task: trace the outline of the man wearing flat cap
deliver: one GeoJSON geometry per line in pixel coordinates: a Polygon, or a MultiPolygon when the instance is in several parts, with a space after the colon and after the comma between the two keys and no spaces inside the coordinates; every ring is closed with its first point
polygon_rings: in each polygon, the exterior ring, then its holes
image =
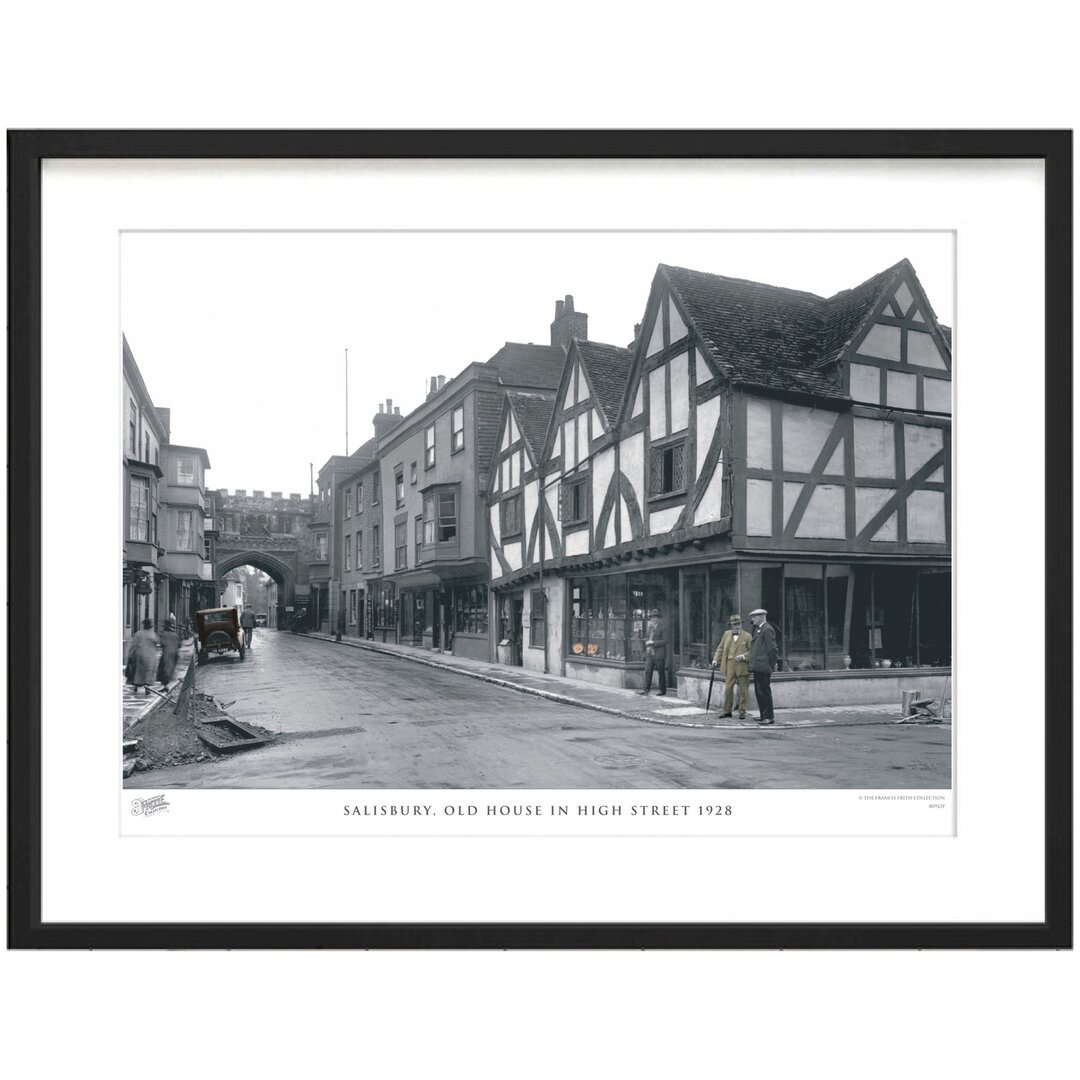
{"type": "Polygon", "coordinates": [[[759,719],[762,724],[774,724],[774,715],[771,685],[771,675],[776,665],[778,654],[775,629],[767,622],[767,610],[758,608],[750,612],[750,617],[754,626],[750,654],[750,670],[753,676],[755,695],[759,709],[759,719]]]}
{"type": "Polygon", "coordinates": [[[638,693],[646,696],[651,689],[653,669],[658,670],[658,696],[666,696],[666,677],[667,643],[664,622],[658,609],[653,608],[649,613],[646,631],[645,643],[646,651],[644,677],[644,688],[638,693]]]}
{"type": "Polygon", "coordinates": [[[712,664],[713,668],[718,668],[724,679],[724,696],[722,717],[732,717],[735,687],[738,683],[740,719],[744,719],[746,715],[749,685],[749,661],[752,642],[751,635],[743,629],[741,614],[732,614],[729,621],[730,628],[725,632],[715,652],[712,664]]]}

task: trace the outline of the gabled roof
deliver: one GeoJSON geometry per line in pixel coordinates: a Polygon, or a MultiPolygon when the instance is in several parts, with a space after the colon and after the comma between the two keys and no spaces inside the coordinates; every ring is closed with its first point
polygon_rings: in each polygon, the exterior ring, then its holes
{"type": "Polygon", "coordinates": [[[566,354],[561,347],[508,342],[486,363],[497,371],[500,382],[507,386],[530,387],[553,390],[558,387],[566,354]]]}
{"type": "Polygon", "coordinates": [[[551,392],[512,392],[507,393],[507,398],[534,463],[539,464],[543,454],[548,429],[555,402],[555,394],[551,392]]]}
{"type": "Polygon", "coordinates": [[[595,397],[603,412],[610,428],[616,422],[622,398],[630,373],[632,354],[629,349],[598,342],[574,339],[571,349],[576,351],[586,372],[595,397]]]}
{"type": "Polygon", "coordinates": [[[820,397],[844,399],[836,361],[904,269],[912,269],[906,258],[852,289],[842,291],[827,299],[807,292],[660,264],[659,273],[668,283],[700,336],[711,348],[722,374],[732,382],[782,391],[797,390],[820,397]]]}

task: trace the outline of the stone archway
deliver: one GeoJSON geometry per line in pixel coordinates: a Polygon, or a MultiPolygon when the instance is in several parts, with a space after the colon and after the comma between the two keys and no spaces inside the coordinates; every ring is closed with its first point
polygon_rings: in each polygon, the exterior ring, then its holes
{"type": "Polygon", "coordinates": [[[225,576],[232,570],[245,565],[251,566],[269,575],[278,586],[276,617],[276,628],[284,628],[288,623],[286,610],[293,607],[296,597],[297,576],[295,567],[275,554],[253,548],[245,550],[231,551],[219,558],[216,567],[216,575],[220,587],[225,576]]]}

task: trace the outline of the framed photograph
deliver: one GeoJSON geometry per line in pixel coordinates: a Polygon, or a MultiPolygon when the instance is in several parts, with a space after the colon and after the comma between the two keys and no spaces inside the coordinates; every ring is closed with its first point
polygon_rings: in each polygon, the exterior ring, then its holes
{"type": "Polygon", "coordinates": [[[1054,948],[1071,947],[1071,133],[1058,131],[365,131],[30,131],[9,133],[10,944],[30,948],[1054,948]]]}

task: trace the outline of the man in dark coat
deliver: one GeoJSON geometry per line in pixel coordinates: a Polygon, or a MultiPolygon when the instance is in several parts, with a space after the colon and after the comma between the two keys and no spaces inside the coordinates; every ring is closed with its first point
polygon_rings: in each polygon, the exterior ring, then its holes
{"type": "Polygon", "coordinates": [[[775,630],[767,621],[767,611],[759,608],[749,613],[754,627],[752,634],[750,657],[750,670],[753,677],[755,694],[759,709],[759,721],[763,724],[774,724],[774,713],[771,686],[771,675],[777,662],[778,653],[775,630]]]}
{"type": "Polygon", "coordinates": [[[650,611],[645,640],[646,651],[644,677],[644,687],[638,694],[647,695],[651,689],[653,669],[658,670],[658,696],[666,696],[666,672],[667,650],[666,629],[659,610],[654,608],[650,611]]]}
{"type": "Polygon", "coordinates": [[[245,607],[240,618],[240,625],[243,630],[245,642],[245,647],[250,648],[252,644],[253,633],[256,623],[255,613],[252,607],[245,607]]]}
{"type": "Polygon", "coordinates": [[[164,629],[160,632],[160,642],[162,650],[158,667],[158,679],[166,690],[173,679],[177,663],[179,650],[179,637],[176,631],[175,618],[171,614],[166,620],[164,629]]]}

